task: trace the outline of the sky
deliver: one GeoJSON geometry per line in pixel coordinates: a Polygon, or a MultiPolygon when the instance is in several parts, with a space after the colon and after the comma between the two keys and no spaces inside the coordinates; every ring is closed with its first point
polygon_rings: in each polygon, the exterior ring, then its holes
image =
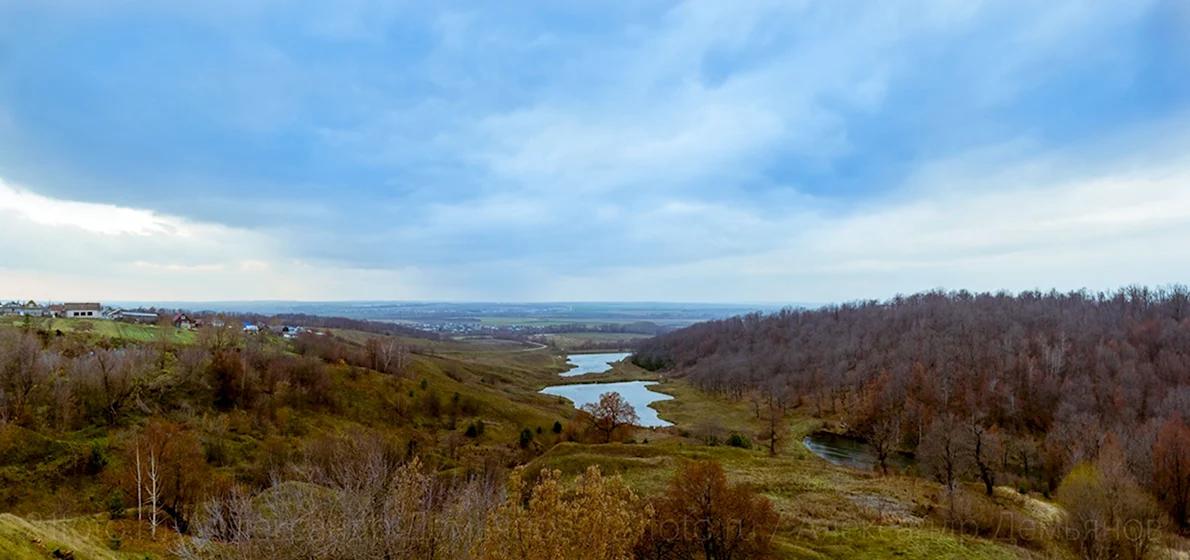
{"type": "Polygon", "coordinates": [[[1190,3],[1183,0],[937,0],[870,2],[842,0],[408,2],[399,0],[207,0],[199,3],[144,0],[0,0],[0,298],[127,301],[346,300],[821,302],[877,298],[938,288],[977,290],[1100,289],[1187,282],[1190,276],[1190,3]]]}

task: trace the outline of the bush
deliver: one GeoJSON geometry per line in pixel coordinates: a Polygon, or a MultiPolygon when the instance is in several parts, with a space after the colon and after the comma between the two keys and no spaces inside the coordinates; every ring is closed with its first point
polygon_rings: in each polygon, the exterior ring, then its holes
{"type": "Polygon", "coordinates": [[[465,432],[465,436],[470,438],[474,438],[478,436],[478,430],[475,424],[471,422],[468,426],[465,432]]]}
{"type": "Polygon", "coordinates": [[[752,442],[748,437],[734,432],[729,438],[727,442],[729,446],[745,449],[752,449],[752,442]]]}
{"type": "Polygon", "coordinates": [[[1030,517],[1014,510],[1001,507],[986,497],[974,494],[960,487],[947,496],[940,513],[947,528],[962,533],[989,539],[1001,540],[1025,547],[1040,548],[1044,546],[1046,535],[1046,527],[1030,517]]]}
{"type": "Polygon", "coordinates": [[[522,449],[527,448],[531,444],[533,437],[533,432],[529,428],[525,428],[520,432],[519,441],[519,445],[522,449]]]}
{"type": "Polygon", "coordinates": [[[560,471],[543,471],[531,491],[522,467],[515,470],[510,480],[507,500],[489,519],[481,542],[474,555],[482,560],[550,560],[562,558],[580,560],[629,559],[632,547],[645,527],[644,510],[634,492],[622,483],[619,477],[603,478],[597,467],[590,467],[583,476],[577,477],[574,492],[566,492],[560,479],[560,471]]]}
{"type": "Polygon", "coordinates": [[[1067,510],[1058,534],[1081,555],[1088,558],[1121,558],[1135,560],[1146,558],[1157,546],[1165,525],[1165,519],[1154,499],[1141,489],[1120,469],[1107,468],[1107,475],[1098,465],[1084,463],[1077,466],[1063,480],[1058,490],[1058,502],[1067,510]]]}
{"type": "Polygon", "coordinates": [[[552,431],[552,432],[556,434],[560,434],[562,432],[563,428],[563,427],[560,421],[556,421],[553,426],[552,431]]]}
{"type": "Polygon", "coordinates": [[[779,517],[771,502],[745,485],[728,485],[722,465],[713,460],[688,464],[678,470],[665,493],[653,501],[654,515],[634,549],[637,558],[699,558],[706,554],[708,558],[737,558],[764,559],[777,557],[772,545],[772,536],[778,527],[779,517]],[[707,551],[714,551],[718,554],[712,557],[707,551]]]}
{"type": "Polygon", "coordinates": [[[126,504],[124,503],[120,490],[112,493],[107,502],[107,507],[109,518],[113,520],[123,519],[126,514],[126,504]]]}

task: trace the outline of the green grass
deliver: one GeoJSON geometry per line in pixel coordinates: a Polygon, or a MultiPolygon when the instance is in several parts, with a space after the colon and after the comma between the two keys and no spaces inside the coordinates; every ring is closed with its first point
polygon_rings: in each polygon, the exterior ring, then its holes
{"type": "Polygon", "coordinates": [[[105,533],[101,523],[91,518],[68,521],[28,521],[9,514],[0,514],[0,556],[6,560],[42,560],[53,558],[54,551],[71,552],[76,560],[128,560],[145,558],[145,554],[115,551],[110,548],[110,541],[100,539],[94,535],[105,533]]]}
{"type": "MultiPolygon", "coordinates": [[[[33,328],[52,332],[56,330],[73,333],[85,333],[91,336],[113,339],[121,339],[133,342],[154,342],[164,337],[170,342],[176,344],[194,344],[196,334],[194,330],[176,329],[171,326],[163,327],[152,325],[137,324],[99,319],[69,318],[42,318],[33,320],[31,324],[33,328]]],[[[0,326],[23,327],[23,319],[15,317],[0,317],[0,326]]]]}

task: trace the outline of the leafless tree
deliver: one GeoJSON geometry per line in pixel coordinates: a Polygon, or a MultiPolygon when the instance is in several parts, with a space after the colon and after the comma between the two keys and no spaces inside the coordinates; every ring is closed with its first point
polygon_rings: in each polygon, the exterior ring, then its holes
{"type": "Polygon", "coordinates": [[[617,392],[602,393],[598,402],[585,405],[581,409],[590,415],[592,425],[598,431],[605,436],[605,441],[610,442],[615,432],[623,427],[634,425],[639,422],[639,418],[634,408],[617,392]]]}

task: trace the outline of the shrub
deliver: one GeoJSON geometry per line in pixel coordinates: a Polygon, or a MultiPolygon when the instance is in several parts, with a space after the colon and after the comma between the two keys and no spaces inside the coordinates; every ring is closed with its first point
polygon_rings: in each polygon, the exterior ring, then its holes
{"type": "Polygon", "coordinates": [[[553,426],[552,431],[552,432],[556,434],[560,434],[562,432],[563,428],[563,427],[560,421],[556,421],[553,426]]]}
{"type": "Polygon", "coordinates": [[[533,437],[533,432],[529,428],[525,428],[520,432],[519,441],[519,445],[522,449],[527,448],[531,444],[533,437]]]}
{"type": "Polygon", "coordinates": [[[745,449],[752,449],[752,442],[748,437],[734,432],[729,438],[727,442],[729,446],[745,449]]]}
{"type": "Polygon", "coordinates": [[[584,475],[577,477],[573,494],[565,492],[559,479],[561,472],[543,470],[536,485],[529,491],[522,467],[515,470],[510,481],[507,499],[488,520],[482,541],[474,553],[480,560],[551,560],[563,558],[578,560],[609,560],[630,558],[633,545],[644,530],[646,512],[635,493],[625,485],[619,477],[604,478],[597,467],[591,466],[584,475]]]}
{"type": "Polygon", "coordinates": [[[1011,509],[1002,508],[984,496],[976,495],[960,487],[950,493],[940,513],[947,528],[959,532],[985,538],[1006,541],[1024,547],[1040,548],[1044,545],[1047,528],[1030,517],[1011,509]]]}
{"type": "Polygon", "coordinates": [[[1108,469],[1109,477],[1098,465],[1084,463],[1077,466],[1062,481],[1058,491],[1058,502],[1067,510],[1058,534],[1081,555],[1088,558],[1120,558],[1139,560],[1147,557],[1156,547],[1165,524],[1165,519],[1154,499],[1142,490],[1123,473],[1115,469],[1108,469]]]}
{"type": "Polygon", "coordinates": [[[126,505],[122,497],[121,492],[117,491],[112,493],[108,500],[106,505],[107,507],[109,518],[113,520],[123,519],[126,514],[126,505]]]}
{"type": "Polygon", "coordinates": [[[653,501],[655,514],[634,550],[638,558],[701,558],[739,558],[762,559],[775,557],[771,537],[777,528],[779,517],[770,501],[744,485],[728,485],[723,467],[716,460],[687,464],[677,472],[663,495],[653,501]]]}

